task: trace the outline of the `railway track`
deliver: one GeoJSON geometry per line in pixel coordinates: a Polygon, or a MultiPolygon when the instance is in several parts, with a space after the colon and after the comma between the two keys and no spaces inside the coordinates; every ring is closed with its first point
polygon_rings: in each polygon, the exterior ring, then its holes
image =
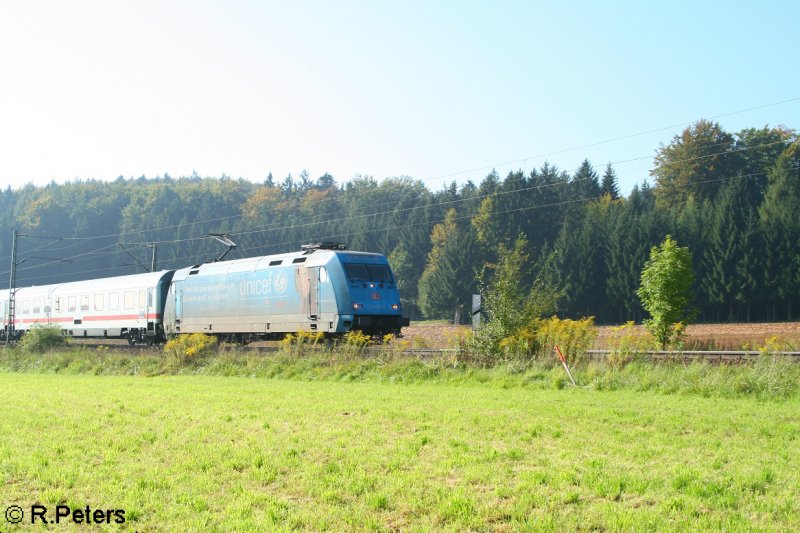
{"type": "MultiPolygon", "coordinates": [[[[702,360],[708,362],[720,364],[731,364],[742,363],[755,360],[762,355],[759,351],[730,350],[704,351],[691,350],[683,351],[664,351],[650,350],[636,354],[655,361],[689,362],[702,360]]],[[[71,344],[74,346],[136,352],[144,352],[160,350],[159,346],[130,345],[125,342],[78,342],[71,344]]],[[[459,349],[441,349],[424,348],[400,350],[400,354],[421,359],[436,359],[448,355],[458,355],[459,349]]],[[[240,346],[240,350],[264,353],[278,352],[279,347],[271,345],[240,346]]],[[[603,350],[593,349],[587,351],[587,357],[591,360],[603,360],[612,354],[613,350],[603,350]]],[[[780,351],[773,354],[789,358],[792,361],[800,363],[800,351],[780,351]]],[[[389,348],[379,346],[367,348],[367,353],[374,355],[380,355],[386,353],[398,353],[389,348]]],[[[0,346],[6,344],[0,340],[0,346]]]]}
{"type": "MultiPolygon", "coordinates": [[[[700,360],[717,363],[737,363],[757,360],[763,354],[758,351],[662,351],[651,350],[642,352],[640,354],[653,360],[666,361],[688,362],[700,360]]],[[[587,355],[590,359],[599,360],[606,358],[613,353],[611,350],[588,350],[587,355]]],[[[773,352],[773,355],[785,356],[795,362],[800,362],[800,352],[790,351],[773,352]]]]}

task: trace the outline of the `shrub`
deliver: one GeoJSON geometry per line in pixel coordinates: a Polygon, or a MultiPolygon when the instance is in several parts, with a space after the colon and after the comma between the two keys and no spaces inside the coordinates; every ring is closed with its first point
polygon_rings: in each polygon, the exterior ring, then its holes
{"type": "Polygon", "coordinates": [[[464,353],[464,362],[476,364],[480,366],[491,366],[500,360],[503,353],[501,342],[508,337],[503,327],[499,322],[490,320],[481,324],[481,325],[467,340],[466,350],[464,353]]]}
{"type": "Polygon", "coordinates": [[[353,330],[346,333],[343,339],[344,344],[348,346],[357,347],[365,347],[369,345],[372,340],[370,336],[360,331],[356,330],[353,330]]]}
{"type": "Polygon", "coordinates": [[[545,258],[538,265],[538,275],[530,282],[525,282],[529,277],[527,241],[521,234],[512,249],[501,245],[498,251],[499,261],[489,283],[482,283],[481,291],[487,320],[476,330],[469,343],[469,358],[485,366],[494,364],[504,357],[529,358],[535,349],[533,338],[535,329],[529,328],[539,317],[554,312],[563,291],[558,285],[553,267],[553,254],[545,258]]]}
{"type": "Polygon", "coordinates": [[[345,358],[362,356],[367,348],[371,343],[372,339],[369,335],[357,330],[351,330],[344,335],[337,344],[338,352],[342,354],[345,358]]]}
{"type": "Polygon", "coordinates": [[[24,334],[18,345],[21,351],[29,353],[43,353],[51,349],[63,347],[68,344],[66,339],[63,335],[60,327],[52,324],[36,324],[24,334]]]}
{"type": "Polygon", "coordinates": [[[782,345],[777,336],[773,336],[766,339],[763,345],[757,348],[762,356],[767,356],[772,355],[782,350],[782,345]]]}
{"type": "Polygon", "coordinates": [[[615,334],[609,342],[609,348],[610,352],[607,359],[608,364],[613,367],[621,367],[631,362],[639,357],[642,352],[649,348],[650,341],[646,336],[642,335],[637,332],[633,321],[628,321],[623,325],[611,328],[615,334]]]}
{"type": "Polygon", "coordinates": [[[299,330],[294,334],[287,334],[279,343],[280,349],[288,355],[297,356],[304,355],[306,347],[314,347],[324,340],[324,332],[307,332],[303,330],[299,330]]]}
{"type": "Polygon", "coordinates": [[[514,333],[500,340],[499,345],[506,357],[514,359],[524,359],[535,358],[538,345],[535,326],[531,326],[521,328],[514,333]]]}
{"type": "Polygon", "coordinates": [[[429,347],[427,342],[425,338],[420,336],[414,336],[411,340],[411,346],[415,349],[428,349],[429,347]]]}
{"type": "Polygon", "coordinates": [[[168,341],[163,350],[174,363],[183,364],[193,361],[202,356],[210,354],[217,345],[218,341],[216,337],[200,333],[194,333],[180,335],[168,341]]]}
{"type": "Polygon", "coordinates": [[[534,320],[533,325],[529,327],[530,334],[534,334],[540,355],[544,358],[553,357],[555,344],[559,346],[568,363],[572,365],[584,359],[597,334],[594,324],[594,317],[588,317],[580,320],[562,319],[555,316],[550,318],[534,320]]]}

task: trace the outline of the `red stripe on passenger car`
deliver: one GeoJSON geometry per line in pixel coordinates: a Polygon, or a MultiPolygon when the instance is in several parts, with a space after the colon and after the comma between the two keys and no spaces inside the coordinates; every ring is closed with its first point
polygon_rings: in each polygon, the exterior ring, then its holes
{"type": "MultiPolygon", "coordinates": [[[[131,314],[129,315],[90,316],[86,316],[81,319],[84,321],[107,321],[130,320],[144,320],[146,317],[141,317],[137,314],[131,314]]],[[[41,318],[17,318],[14,323],[47,323],[74,322],[75,318],[73,317],[53,317],[49,318],[43,317],[41,318]]],[[[148,314],[145,319],[160,319],[162,315],[158,314],[148,314]]]]}

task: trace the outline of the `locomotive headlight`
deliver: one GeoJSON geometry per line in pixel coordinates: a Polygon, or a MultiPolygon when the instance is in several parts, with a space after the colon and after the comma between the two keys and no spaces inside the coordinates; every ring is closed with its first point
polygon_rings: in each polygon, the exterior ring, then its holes
{"type": "Polygon", "coordinates": [[[353,309],[358,310],[363,308],[363,304],[359,303],[354,303],[353,305],[353,309]]]}
{"type": "Polygon", "coordinates": [[[393,310],[397,310],[399,309],[399,305],[397,304],[392,304],[391,307],[393,310]]]}

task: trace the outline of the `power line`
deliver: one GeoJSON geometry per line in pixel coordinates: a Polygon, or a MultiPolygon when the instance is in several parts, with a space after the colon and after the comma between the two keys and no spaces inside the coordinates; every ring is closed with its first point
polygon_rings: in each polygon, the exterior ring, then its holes
{"type": "MultiPolygon", "coordinates": [[[[488,166],[478,167],[442,175],[430,180],[435,180],[473,172],[484,171],[490,168],[502,167],[526,161],[530,159],[539,159],[581,149],[588,148],[619,141],[638,137],[672,129],[679,127],[684,127],[692,124],[696,121],[688,121],[654,129],[576,146],[569,148],[526,157],[488,166]]],[[[708,120],[714,120],[725,117],[793,102],[800,101],[800,96],[788,99],[734,111],[721,114],[709,117],[708,120]]]]}
{"type": "MultiPolygon", "coordinates": [[[[415,180],[422,183],[431,182],[468,173],[482,171],[524,162],[527,166],[528,159],[539,159],[568,152],[620,141],[651,134],[693,124],[696,121],[685,121],[680,123],[626,135],[580,145],[545,153],[529,156],[508,161],[449,173],[430,178],[423,178],[415,180]]],[[[87,237],[62,237],[62,240],[77,241],[84,241],[105,238],[133,235],[141,233],[159,231],[212,222],[241,218],[245,214],[238,214],[225,217],[221,217],[160,227],[87,237]]],[[[708,120],[712,120],[793,102],[800,101],[800,97],[794,97],[778,101],[711,116],[708,120]]],[[[616,164],[651,158],[651,155],[631,160],[625,160],[615,163],[616,164]]],[[[319,199],[320,203],[327,199],[319,199]]],[[[62,249],[69,249],[69,246],[62,249]]],[[[1,260],[7,259],[4,256],[1,260]]]]}
{"type": "MultiPolygon", "coordinates": [[[[504,195],[531,191],[551,187],[566,187],[577,182],[573,181],[560,181],[505,191],[496,191],[487,194],[441,202],[433,204],[417,205],[398,210],[360,214],[336,219],[328,219],[300,224],[284,226],[277,222],[270,226],[236,232],[230,232],[229,235],[250,235],[256,233],[304,228],[324,224],[341,223],[360,218],[375,217],[382,215],[396,215],[400,213],[424,209],[426,210],[446,205],[450,205],[504,195]]],[[[785,143],[785,141],[776,141],[769,143],[764,143],[759,145],[698,156],[675,161],[675,163],[683,163],[732,154],[785,143]]],[[[148,246],[146,245],[173,244],[203,240],[207,238],[203,236],[146,243],[123,243],[121,244],[148,246]]],[[[85,257],[96,255],[104,250],[116,247],[115,243],[104,247],[67,258],[66,260],[73,261],[85,257]]],[[[51,262],[30,266],[19,270],[29,270],[46,267],[64,260],[56,260],[51,262]]],[[[644,157],[633,158],[621,161],[626,162],[647,159],[645,155],[644,157]]],[[[561,175],[568,174],[568,171],[561,171],[561,175]]]]}
{"type": "MultiPolygon", "coordinates": [[[[536,209],[550,207],[556,207],[583,202],[588,204],[590,202],[599,200],[603,198],[603,195],[587,198],[581,198],[531,206],[516,208],[500,211],[493,211],[492,215],[499,215],[536,209]]],[[[397,229],[412,227],[423,225],[433,225],[444,222],[445,218],[434,221],[429,221],[417,223],[366,230],[362,230],[358,232],[342,233],[320,237],[320,239],[336,239],[360,234],[387,231],[393,231],[397,229]]],[[[765,171],[760,173],[753,173],[722,178],[718,178],[694,182],[676,187],[677,188],[691,187],[701,184],[724,181],[741,178],[746,178],[768,174],[765,171]]],[[[460,220],[471,219],[474,215],[471,214],[454,217],[454,220],[460,220]]],[[[268,246],[274,247],[291,244],[297,241],[286,241],[282,243],[272,244],[268,246]]]]}
{"type": "MultiPolygon", "coordinates": [[[[319,221],[284,226],[279,222],[263,227],[233,232],[229,235],[247,235],[255,233],[280,230],[284,231],[317,225],[334,223],[381,215],[394,214],[421,209],[427,209],[454,204],[504,195],[531,191],[549,187],[566,186],[568,182],[556,182],[545,184],[520,188],[507,191],[497,191],[487,194],[419,206],[380,212],[360,214],[336,219],[327,219],[319,221]]],[[[684,163],[756,149],[783,143],[783,140],[750,147],[724,151],[675,161],[675,163],[684,163]]],[[[194,238],[178,239],[167,241],[159,241],[160,244],[172,244],[200,239],[200,237],[192,237],[194,238]]],[[[611,164],[618,164],[622,162],[631,162],[649,158],[644,156],[615,162],[611,164]]],[[[568,183],[576,183],[575,179],[568,183]]],[[[579,170],[574,168],[572,172],[579,170]]]]}
{"type": "MultiPolygon", "coordinates": [[[[376,228],[355,232],[334,234],[325,236],[319,239],[334,239],[370,233],[395,231],[401,229],[427,225],[431,226],[444,222],[445,218],[431,221],[426,221],[401,225],[393,225],[389,227],[376,228]]],[[[602,199],[602,195],[593,197],[574,199],[522,207],[492,212],[492,215],[501,215],[511,213],[551,207],[558,207],[580,203],[588,203],[602,199]]],[[[704,180],[677,186],[678,189],[686,188],[701,184],[728,181],[741,178],[748,178],[766,175],[766,172],[759,172],[727,177],[704,180]]],[[[120,268],[130,268],[130,265],[86,270],[72,273],[81,274],[103,271],[116,270],[120,268]]],[[[28,278],[30,280],[46,279],[63,275],[64,274],[50,274],[28,278]]],[[[299,241],[294,240],[278,243],[272,243],[267,247],[278,247],[296,243],[299,241]]],[[[183,256],[171,259],[170,262],[192,259],[197,256],[183,256]]],[[[463,220],[470,219],[473,215],[456,216],[453,220],[463,220]]],[[[265,247],[249,247],[242,250],[249,250],[260,249],[265,247]]]]}

